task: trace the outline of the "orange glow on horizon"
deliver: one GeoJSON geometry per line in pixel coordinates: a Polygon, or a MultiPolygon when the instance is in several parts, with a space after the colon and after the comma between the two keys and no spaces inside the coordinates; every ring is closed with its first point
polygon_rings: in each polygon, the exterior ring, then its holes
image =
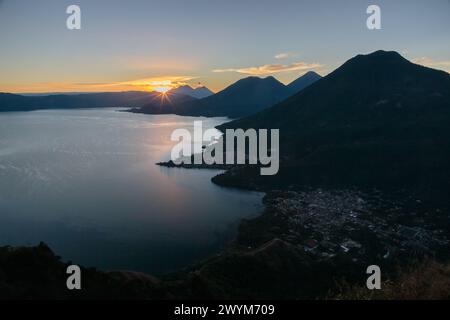
{"type": "Polygon", "coordinates": [[[47,93],[56,92],[60,93],[79,92],[122,92],[126,91],[167,92],[174,88],[187,84],[196,77],[186,76],[161,76],[136,80],[115,82],[41,82],[37,82],[10,84],[6,84],[0,83],[0,92],[21,93],[47,93]]]}

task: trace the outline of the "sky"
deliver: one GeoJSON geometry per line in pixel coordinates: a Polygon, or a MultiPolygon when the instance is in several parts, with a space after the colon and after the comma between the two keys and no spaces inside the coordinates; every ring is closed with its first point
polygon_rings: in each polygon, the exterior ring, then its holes
{"type": "Polygon", "coordinates": [[[274,76],[284,83],[288,83],[308,71],[313,70],[324,76],[355,55],[369,53],[379,49],[396,51],[414,62],[450,72],[450,0],[370,0],[316,0],[312,1],[292,0],[164,0],[77,0],[0,0],[0,92],[93,92],[139,90],[152,90],[156,88],[186,84],[194,86],[204,85],[217,92],[241,78],[249,76],[274,76]],[[367,16],[366,9],[373,3],[381,8],[381,30],[369,30],[366,25],[367,16]],[[66,25],[67,18],[66,7],[75,4],[81,8],[81,30],[69,30],[66,25]]]}

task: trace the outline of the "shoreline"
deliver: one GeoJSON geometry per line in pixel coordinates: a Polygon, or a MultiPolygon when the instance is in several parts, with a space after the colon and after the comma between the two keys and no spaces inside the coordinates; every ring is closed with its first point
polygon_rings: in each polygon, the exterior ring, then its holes
{"type": "MultiPolygon", "coordinates": [[[[121,270],[115,271],[101,271],[94,268],[81,267],[86,290],[81,293],[64,292],[65,269],[70,262],[63,262],[44,244],[34,247],[0,247],[0,259],[11,261],[12,266],[18,252],[21,260],[29,260],[31,269],[42,268],[41,281],[46,282],[49,287],[59,288],[59,295],[68,299],[76,298],[167,299],[326,299],[339,288],[337,284],[344,283],[354,286],[365,284],[367,266],[375,264],[381,267],[385,276],[396,279],[399,269],[424,260],[431,256],[444,263],[450,260],[447,225],[439,225],[439,221],[445,221],[445,211],[434,207],[432,216],[427,215],[432,208],[412,197],[406,198],[378,191],[370,192],[344,188],[324,189],[315,187],[305,188],[282,188],[277,190],[254,182],[240,174],[242,167],[220,165],[210,169],[226,170],[210,179],[212,183],[224,187],[265,193],[261,214],[236,221],[237,227],[235,233],[219,252],[186,266],[175,272],[168,272],[156,277],[147,273],[121,270]]],[[[169,162],[156,164],[170,168],[201,169],[206,167],[195,165],[178,165],[169,162]]],[[[34,288],[20,288],[19,293],[30,290],[40,298],[51,298],[51,293],[34,288]]]]}
{"type": "MultiPolygon", "coordinates": [[[[399,269],[426,258],[431,252],[442,252],[440,262],[446,262],[450,257],[444,257],[442,253],[449,245],[444,232],[435,232],[426,220],[422,229],[403,225],[396,216],[399,212],[390,212],[383,221],[384,208],[402,204],[406,209],[407,203],[386,201],[380,193],[378,197],[353,190],[333,190],[312,189],[301,191],[268,191],[263,199],[264,210],[259,216],[241,219],[235,236],[222,251],[194,264],[189,265],[178,271],[155,277],[150,274],[131,271],[100,271],[94,268],[81,267],[86,291],[76,294],[65,292],[62,296],[68,299],[76,297],[88,299],[99,297],[129,299],[135,298],[156,299],[327,299],[332,291],[338,290],[337,283],[356,285],[365,283],[365,269],[368,264],[380,264],[385,275],[395,278],[399,269]],[[424,242],[430,244],[421,255],[411,257],[410,253],[419,248],[423,248],[424,242]],[[376,245],[380,243],[393,249],[386,258],[385,247],[376,245]],[[390,232],[386,233],[386,225],[397,224],[390,232]],[[426,239],[423,243],[417,243],[418,239],[426,239]]],[[[65,283],[65,267],[72,262],[63,262],[43,243],[36,247],[0,247],[0,260],[6,252],[10,262],[18,252],[21,260],[28,254],[31,271],[37,268],[32,264],[36,262],[49,283],[50,289],[54,286],[62,290],[65,283]]],[[[47,298],[49,293],[39,292],[47,298]]]]}

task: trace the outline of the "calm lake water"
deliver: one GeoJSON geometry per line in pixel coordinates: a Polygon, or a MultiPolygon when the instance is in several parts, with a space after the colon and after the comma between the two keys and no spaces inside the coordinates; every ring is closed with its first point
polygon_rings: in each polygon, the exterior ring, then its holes
{"type": "Polygon", "coordinates": [[[213,127],[227,120],[223,118],[208,119],[165,115],[157,116],[126,113],[110,109],[54,110],[21,113],[0,113],[0,245],[35,245],[43,240],[66,261],[108,270],[121,269],[160,273],[179,269],[219,251],[224,239],[237,224],[241,218],[259,214],[262,210],[262,194],[222,188],[212,184],[210,180],[219,171],[174,169],[158,167],[154,163],[170,159],[170,151],[175,142],[170,141],[171,132],[178,127],[192,130],[194,120],[204,120],[203,127],[213,127]]]}

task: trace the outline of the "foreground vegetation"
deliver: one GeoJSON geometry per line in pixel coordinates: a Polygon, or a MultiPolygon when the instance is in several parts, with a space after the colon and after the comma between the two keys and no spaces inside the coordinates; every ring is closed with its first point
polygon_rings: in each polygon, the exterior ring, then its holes
{"type": "Polygon", "coordinates": [[[342,300],[423,300],[450,299],[450,264],[442,264],[433,260],[429,260],[418,264],[408,269],[401,271],[399,277],[393,280],[387,280],[382,283],[382,290],[369,291],[366,287],[360,286],[353,286],[346,284],[342,284],[339,289],[338,293],[332,294],[330,298],[342,300]]]}

